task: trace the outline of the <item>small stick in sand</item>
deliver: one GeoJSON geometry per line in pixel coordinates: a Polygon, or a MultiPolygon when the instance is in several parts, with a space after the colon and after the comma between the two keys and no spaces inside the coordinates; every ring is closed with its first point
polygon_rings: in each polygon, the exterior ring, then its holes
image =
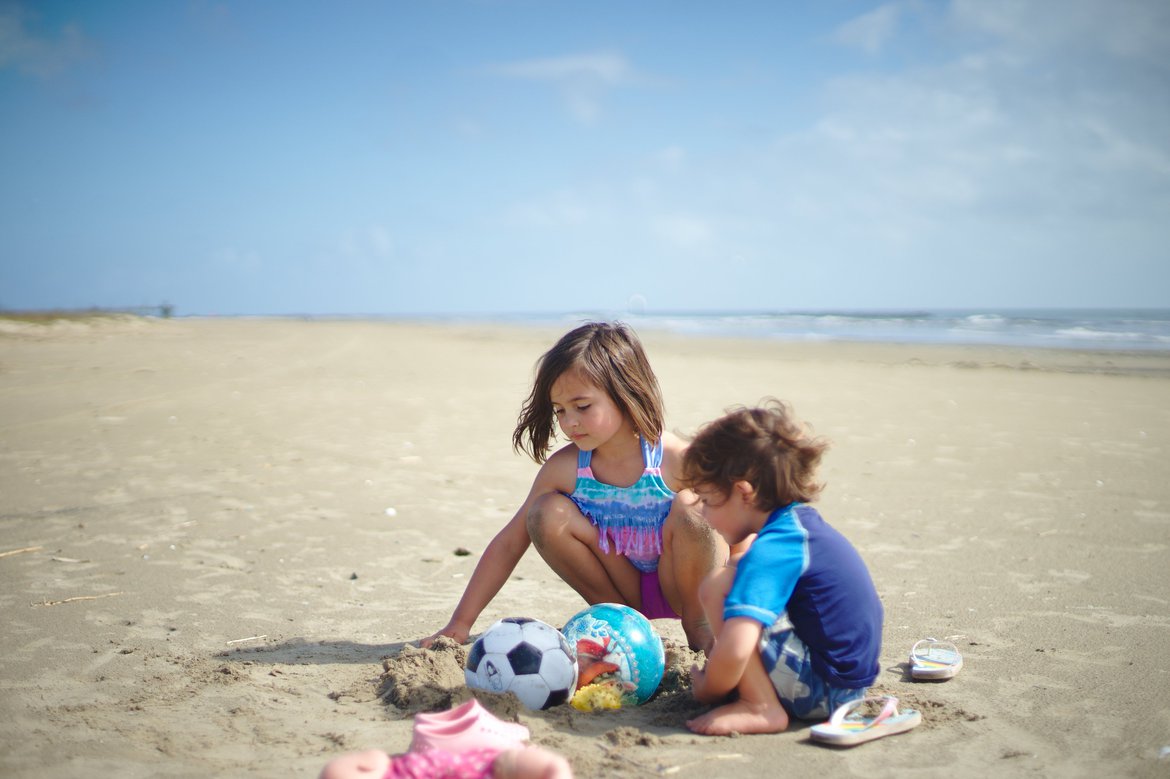
{"type": "Polygon", "coordinates": [[[0,558],[31,552],[39,551],[44,547],[38,546],[29,547],[23,548],[2,552],[0,552],[0,558]]]}
{"type": "Polygon", "coordinates": [[[230,645],[248,641],[259,640],[267,638],[267,635],[258,635],[256,636],[244,638],[227,641],[226,644],[230,645]]]}
{"type": "Polygon", "coordinates": [[[123,595],[123,591],[105,594],[88,596],[78,596],[67,598],[61,600],[47,601],[30,604],[34,607],[43,606],[54,606],[72,602],[81,601],[94,600],[123,595]]]}

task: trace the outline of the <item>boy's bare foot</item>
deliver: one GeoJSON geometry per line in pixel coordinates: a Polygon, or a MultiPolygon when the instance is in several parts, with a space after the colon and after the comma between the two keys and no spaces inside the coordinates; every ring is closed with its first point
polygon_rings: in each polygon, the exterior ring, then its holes
{"type": "Polygon", "coordinates": [[[766,706],[738,700],[715,709],[685,723],[691,731],[704,735],[727,735],[731,733],[749,734],[782,732],[786,729],[789,721],[786,711],[780,706],[766,706]]]}

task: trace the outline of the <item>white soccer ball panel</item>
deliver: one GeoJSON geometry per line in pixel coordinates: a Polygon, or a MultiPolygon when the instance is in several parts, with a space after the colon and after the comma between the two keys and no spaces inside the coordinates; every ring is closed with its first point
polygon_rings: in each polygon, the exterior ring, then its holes
{"type": "Polygon", "coordinates": [[[561,648],[561,635],[555,628],[542,622],[534,621],[522,624],[524,640],[542,650],[547,651],[561,648]]]}
{"type": "Polygon", "coordinates": [[[566,689],[571,690],[575,689],[578,672],[578,667],[575,659],[565,654],[558,650],[546,652],[543,656],[539,673],[553,690],[566,689]]]}
{"type": "Polygon", "coordinates": [[[468,684],[474,688],[497,693],[506,692],[513,683],[515,676],[505,654],[488,652],[482,659],[477,670],[474,675],[474,682],[469,679],[468,684]]]}
{"type": "Polygon", "coordinates": [[[550,692],[549,686],[541,676],[532,674],[513,677],[509,690],[526,706],[532,709],[541,709],[548,699],[550,692]]]}
{"type": "Polygon", "coordinates": [[[484,644],[484,648],[487,653],[506,653],[517,643],[523,640],[522,625],[512,622],[499,621],[492,626],[480,637],[484,644]]]}

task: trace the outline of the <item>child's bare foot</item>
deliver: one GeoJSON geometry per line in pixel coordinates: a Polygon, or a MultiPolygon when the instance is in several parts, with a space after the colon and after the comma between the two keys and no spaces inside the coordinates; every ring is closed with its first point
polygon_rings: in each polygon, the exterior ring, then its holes
{"type": "Polygon", "coordinates": [[[776,733],[784,731],[787,727],[789,720],[786,712],[780,705],[770,706],[738,700],[715,709],[686,723],[688,728],[693,732],[705,735],[727,735],[734,732],[743,734],[776,733]]]}

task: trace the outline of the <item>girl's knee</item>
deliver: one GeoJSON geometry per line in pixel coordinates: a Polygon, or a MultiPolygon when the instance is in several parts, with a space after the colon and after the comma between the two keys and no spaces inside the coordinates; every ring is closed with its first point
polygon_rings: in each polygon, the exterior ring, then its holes
{"type": "Polygon", "coordinates": [[[714,532],[698,512],[697,503],[693,497],[689,497],[685,491],[676,495],[663,525],[663,534],[665,540],[677,539],[686,542],[705,542],[714,532]]]}
{"type": "Polygon", "coordinates": [[[677,496],[675,502],[663,525],[663,538],[664,554],[672,554],[680,561],[688,561],[703,571],[713,570],[726,563],[728,554],[727,545],[714,529],[702,518],[694,504],[679,500],[677,496]]]}
{"type": "Polygon", "coordinates": [[[567,497],[559,493],[551,493],[538,497],[531,506],[526,517],[526,526],[531,540],[539,546],[551,534],[563,529],[570,521],[573,513],[580,513],[575,504],[567,497]]]}

